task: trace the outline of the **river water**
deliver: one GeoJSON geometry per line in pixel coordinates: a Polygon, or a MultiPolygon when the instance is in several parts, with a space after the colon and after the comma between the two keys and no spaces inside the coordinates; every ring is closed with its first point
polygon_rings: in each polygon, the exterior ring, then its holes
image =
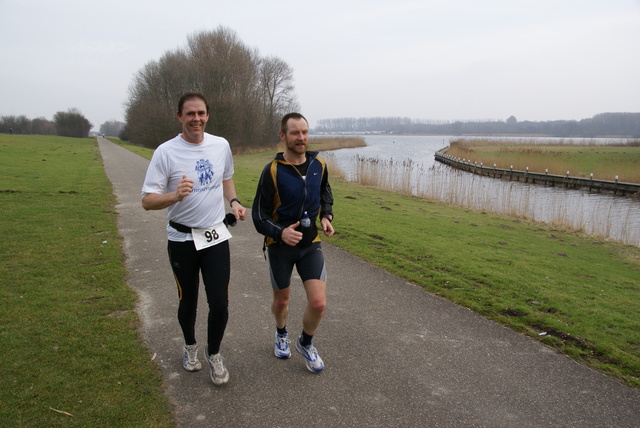
{"type": "MultiPolygon", "coordinates": [[[[483,210],[523,217],[536,221],[561,225],[590,234],[612,239],[640,247],[640,201],[636,198],[622,197],[604,193],[590,193],[586,191],[544,186],[483,177],[457,170],[435,161],[434,156],[436,151],[448,145],[452,137],[440,136],[362,135],[366,142],[366,147],[325,152],[324,156],[331,165],[340,169],[347,180],[373,185],[474,209],[483,210]]],[[[607,140],[593,140],[599,144],[606,144],[607,140]]],[[[527,137],[527,143],[534,139],[527,137]]]]}

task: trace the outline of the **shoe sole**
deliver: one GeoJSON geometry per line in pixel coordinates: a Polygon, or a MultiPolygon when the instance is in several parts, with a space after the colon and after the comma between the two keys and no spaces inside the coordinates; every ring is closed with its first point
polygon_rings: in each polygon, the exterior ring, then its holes
{"type": "Polygon", "coordinates": [[[212,375],[210,375],[210,377],[212,381],[215,385],[222,385],[226,384],[229,380],[229,373],[227,370],[226,375],[223,379],[215,378],[212,373],[212,375]]]}
{"type": "Polygon", "coordinates": [[[288,354],[280,353],[279,352],[279,348],[278,350],[277,345],[274,349],[274,354],[277,358],[282,359],[288,359],[291,357],[291,353],[290,350],[288,354]]]}

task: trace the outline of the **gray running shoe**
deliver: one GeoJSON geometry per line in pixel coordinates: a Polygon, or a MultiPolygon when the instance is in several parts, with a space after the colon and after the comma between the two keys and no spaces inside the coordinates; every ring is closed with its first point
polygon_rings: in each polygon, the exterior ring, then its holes
{"type": "Polygon", "coordinates": [[[305,358],[306,362],[306,366],[308,370],[314,373],[317,373],[323,370],[324,366],[323,362],[317,352],[316,348],[311,343],[305,347],[302,346],[300,341],[301,337],[296,341],[296,351],[301,354],[305,358]]]}
{"type": "Polygon", "coordinates": [[[222,385],[227,383],[229,379],[229,373],[224,362],[222,357],[220,353],[213,355],[207,355],[207,352],[205,352],[205,357],[210,367],[210,377],[213,383],[217,385],[222,385]]]}
{"type": "Polygon", "coordinates": [[[192,372],[201,370],[202,366],[197,356],[197,344],[189,345],[185,344],[184,348],[183,359],[183,368],[188,371],[192,372]]]}

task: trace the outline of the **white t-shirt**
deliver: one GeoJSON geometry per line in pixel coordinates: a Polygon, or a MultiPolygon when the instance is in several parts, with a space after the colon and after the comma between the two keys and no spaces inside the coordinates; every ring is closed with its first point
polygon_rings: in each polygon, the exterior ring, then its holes
{"type": "MultiPolygon", "coordinates": [[[[184,174],[194,181],[193,191],[181,201],[167,207],[167,218],[173,221],[189,227],[204,228],[213,226],[223,221],[225,214],[225,207],[222,182],[232,178],[234,170],[230,147],[226,139],[205,133],[203,142],[196,144],[187,142],[180,135],[160,145],[155,151],[148,168],[142,189],[142,196],[150,193],[163,194],[175,191],[184,174]]],[[[191,234],[182,233],[167,225],[168,239],[174,241],[192,240],[191,234]]]]}

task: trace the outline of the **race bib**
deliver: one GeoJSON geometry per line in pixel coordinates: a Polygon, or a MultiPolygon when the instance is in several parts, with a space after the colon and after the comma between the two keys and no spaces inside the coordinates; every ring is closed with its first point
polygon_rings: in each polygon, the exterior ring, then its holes
{"type": "Polygon", "coordinates": [[[232,236],[226,226],[222,222],[212,227],[206,228],[192,228],[191,231],[195,247],[198,251],[218,244],[231,238],[232,236]]]}

